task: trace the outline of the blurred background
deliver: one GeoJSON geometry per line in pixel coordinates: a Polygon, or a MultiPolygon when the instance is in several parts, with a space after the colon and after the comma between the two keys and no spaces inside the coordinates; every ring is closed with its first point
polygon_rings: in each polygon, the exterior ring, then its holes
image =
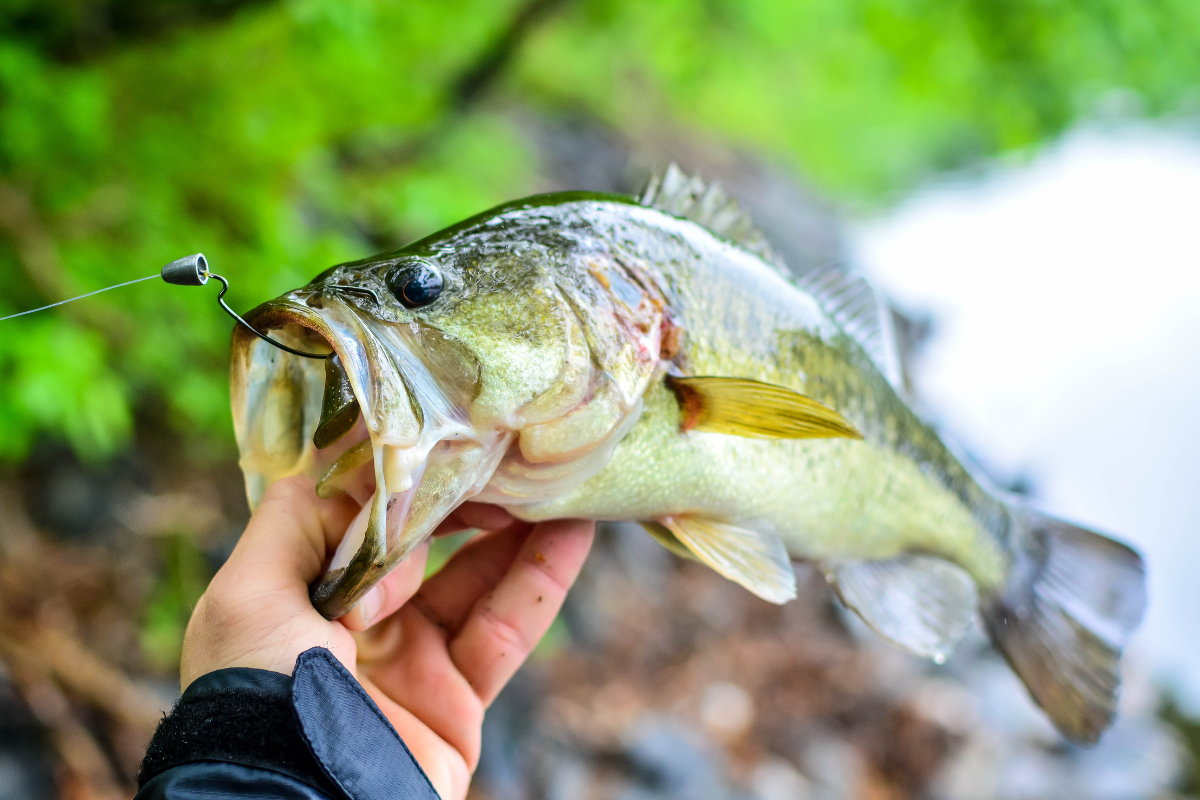
{"type": "MultiPolygon", "coordinates": [[[[635,192],[652,169],[673,160],[735,193],[797,272],[836,260],[873,278],[894,305],[913,402],[965,447],[995,479],[1055,512],[1134,542],[1149,558],[1151,611],[1130,652],[1121,719],[1094,751],[1063,745],[977,631],[943,667],[919,661],[883,644],[840,610],[821,581],[800,568],[800,599],[779,609],[698,567],[681,563],[634,528],[607,526],[560,620],[489,715],[474,800],[589,798],[712,800],[1163,798],[1200,797],[1200,591],[1190,570],[1200,566],[1200,235],[1200,5],[1191,0],[316,0],[1,0],[0,5],[0,316],[153,273],[166,261],[200,249],[232,283],[231,303],[242,310],[301,284],[330,265],[396,247],[504,200],[551,189],[635,192]]],[[[152,726],[177,695],[179,647],[190,610],[248,518],[227,405],[229,323],[208,292],[149,281],[0,326],[0,800],[126,798],[152,726]]]]}

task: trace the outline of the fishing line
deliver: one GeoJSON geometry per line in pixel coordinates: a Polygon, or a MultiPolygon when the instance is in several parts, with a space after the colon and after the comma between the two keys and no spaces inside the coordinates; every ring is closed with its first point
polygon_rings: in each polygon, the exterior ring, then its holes
{"type": "Polygon", "coordinates": [[[109,290],[160,277],[160,273],[156,273],[149,276],[129,281],[100,289],[95,291],[37,308],[9,315],[4,317],[0,317],[0,321],[2,321],[34,313],[52,308],[81,299],[95,295],[109,290]]]}
{"type": "Polygon", "coordinates": [[[322,354],[310,353],[292,348],[255,329],[225,303],[224,297],[230,287],[229,281],[222,276],[210,271],[205,256],[200,252],[173,261],[164,266],[159,273],[114,285],[41,307],[2,317],[2,321],[42,311],[107,291],[156,278],[160,278],[169,284],[188,286],[205,286],[210,278],[219,281],[223,286],[216,300],[221,308],[240,324],[261,339],[274,346],[289,353],[306,358],[325,360],[333,353],[322,354]]]}

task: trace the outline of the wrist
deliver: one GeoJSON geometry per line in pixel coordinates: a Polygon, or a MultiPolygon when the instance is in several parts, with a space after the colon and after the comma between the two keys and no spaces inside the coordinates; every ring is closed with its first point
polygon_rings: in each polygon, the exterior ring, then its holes
{"type": "Polygon", "coordinates": [[[228,668],[249,668],[291,674],[300,654],[314,647],[326,648],[352,673],[356,674],[356,647],[353,637],[340,623],[326,621],[307,603],[298,611],[289,611],[286,601],[270,605],[256,613],[254,599],[231,596],[231,592],[213,593],[211,586],[198,603],[184,637],[180,667],[181,687],[187,689],[193,681],[208,673],[228,668]],[[214,603],[212,597],[224,598],[230,602],[214,603]]]}

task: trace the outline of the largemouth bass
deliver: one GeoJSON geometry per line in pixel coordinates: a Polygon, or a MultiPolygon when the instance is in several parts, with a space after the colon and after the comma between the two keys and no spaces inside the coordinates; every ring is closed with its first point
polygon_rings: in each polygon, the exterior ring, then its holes
{"type": "Polygon", "coordinates": [[[246,320],[294,347],[333,354],[324,361],[301,358],[274,348],[239,326],[233,344],[231,401],[251,507],[273,480],[302,472],[318,479],[319,494],[350,493],[363,507],[313,594],[314,605],[330,619],[341,615],[466,499],[498,504],[525,521],[564,517],[638,521],[669,550],[704,563],[768,601],[782,604],[796,595],[792,559],[810,560],[823,570],[843,602],[885,639],[941,662],[978,613],[995,644],[1063,734],[1077,743],[1094,743],[1116,713],[1121,651],[1145,610],[1144,572],[1140,556],[1120,543],[1045,515],[986,483],[902,399],[889,315],[865,281],[833,269],[792,276],[725,193],[673,168],[652,180],[639,198],[571,192],[543,195],[500,206],[394,252],[332,267],[305,286],[257,308],[246,320]]]}

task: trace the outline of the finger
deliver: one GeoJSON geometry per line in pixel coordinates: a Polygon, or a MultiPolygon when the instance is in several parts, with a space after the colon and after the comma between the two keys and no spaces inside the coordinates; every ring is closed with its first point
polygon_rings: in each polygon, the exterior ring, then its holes
{"type": "Polygon", "coordinates": [[[475,766],[479,753],[483,706],[472,688],[449,660],[444,631],[411,604],[367,632],[357,636],[359,670],[397,704],[407,709],[464,757],[471,768],[475,766]]]}
{"type": "Polygon", "coordinates": [[[228,566],[234,571],[261,574],[265,566],[266,573],[292,584],[306,586],[318,577],[326,561],[327,554],[332,552],[359,511],[358,505],[345,495],[324,500],[316,496],[312,479],[301,476],[293,476],[275,482],[268,489],[230,557],[228,566]]]}
{"type": "Polygon", "coordinates": [[[439,572],[427,580],[412,601],[432,620],[445,630],[455,633],[471,609],[482,596],[493,589],[504,576],[532,528],[528,523],[515,523],[506,529],[478,536],[459,549],[439,572]]]}
{"type": "Polygon", "coordinates": [[[364,595],[349,613],[340,618],[343,625],[353,631],[363,631],[390,615],[406,603],[421,588],[429,551],[429,543],[427,539],[415,550],[364,595]]]}
{"type": "Polygon", "coordinates": [[[569,588],[577,576],[594,537],[595,522],[578,520],[556,520],[536,525],[503,578],[492,591],[478,601],[449,647],[451,659],[485,705],[491,702],[549,628],[557,614],[569,588]]]}
{"type": "Polygon", "coordinates": [[[351,668],[354,660],[353,642],[345,628],[326,622],[314,609],[309,598],[309,585],[324,567],[326,554],[343,534],[356,512],[356,504],[347,500],[322,500],[314,495],[313,482],[299,477],[279,480],[267,492],[230,557],[213,578],[194,611],[185,636],[180,679],[184,686],[201,674],[226,666],[247,666],[290,673],[296,654],[310,647],[323,644],[351,668]]]}
{"type": "Polygon", "coordinates": [[[497,530],[510,526],[516,519],[502,508],[488,504],[467,502],[455,509],[434,531],[433,536],[447,535],[473,528],[483,530],[497,530]]]}
{"type": "Polygon", "coordinates": [[[425,725],[419,715],[395,701],[368,679],[363,681],[363,687],[372,698],[400,736],[406,748],[421,767],[434,789],[438,798],[462,798],[466,796],[473,766],[468,766],[460,752],[425,725]]]}

